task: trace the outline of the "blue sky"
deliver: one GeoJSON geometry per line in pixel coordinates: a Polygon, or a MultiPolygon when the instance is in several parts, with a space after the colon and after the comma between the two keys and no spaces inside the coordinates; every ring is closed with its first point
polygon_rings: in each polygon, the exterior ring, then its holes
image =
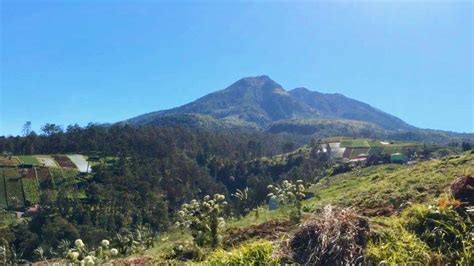
{"type": "Polygon", "coordinates": [[[438,1],[408,2],[369,1],[365,2],[214,2],[191,1],[186,2],[122,1],[4,1],[1,5],[1,44],[0,135],[19,134],[25,121],[31,121],[36,131],[43,123],[51,122],[65,126],[76,122],[82,125],[92,122],[115,122],[144,113],[182,105],[213,91],[224,88],[242,77],[266,74],[287,89],[303,86],[321,92],[337,92],[365,102],[394,115],[417,127],[467,132],[473,132],[473,5],[471,1],[457,2],[438,1]]]}

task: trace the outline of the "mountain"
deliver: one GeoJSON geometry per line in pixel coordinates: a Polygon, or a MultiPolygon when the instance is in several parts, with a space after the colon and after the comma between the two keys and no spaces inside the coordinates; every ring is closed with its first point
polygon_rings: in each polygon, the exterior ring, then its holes
{"type": "Polygon", "coordinates": [[[369,122],[389,130],[404,130],[415,129],[414,127],[409,125],[400,119],[362,102],[349,98],[337,93],[333,94],[327,94],[309,90],[305,88],[297,88],[289,92],[293,97],[299,101],[304,103],[318,111],[321,116],[328,118],[334,118],[345,119],[369,122]]]}
{"type": "Polygon", "coordinates": [[[199,120],[190,124],[201,124],[204,116],[206,123],[219,126],[242,126],[263,129],[268,129],[273,123],[289,120],[319,119],[350,120],[366,122],[386,130],[396,131],[416,129],[400,119],[359,101],[344,96],[340,94],[327,94],[309,90],[305,88],[298,88],[288,91],[267,76],[261,76],[242,78],[225,89],[207,95],[183,106],[167,110],[154,112],[135,117],[123,122],[134,125],[166,125],[179,123],[179,121],[188,121],[188,123],[195,118],[199,120]]]}

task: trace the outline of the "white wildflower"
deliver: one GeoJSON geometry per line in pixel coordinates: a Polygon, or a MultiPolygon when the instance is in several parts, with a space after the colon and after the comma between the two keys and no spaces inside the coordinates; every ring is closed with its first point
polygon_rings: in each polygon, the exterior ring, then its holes
{"type": "Polygon", "coordinates": [[[81,248],[85,246],[82,240],[81,239],[77,239],[76,241],[75,239],[75,243],[74,241],[76,247],[81,248]]]}
{"type": "Polygon", "coordinates": [[[113,247],[110,251],[111,255],[113,256],[117,256],[118,254],[118,250],[114,248],[113,247]]]}
{"type": "Polygon", "coordinates": [[[105,247],[106,249],[110,244],[109,240],[104,239],[104,240],[101,241],[101,246],[105,247]]]}

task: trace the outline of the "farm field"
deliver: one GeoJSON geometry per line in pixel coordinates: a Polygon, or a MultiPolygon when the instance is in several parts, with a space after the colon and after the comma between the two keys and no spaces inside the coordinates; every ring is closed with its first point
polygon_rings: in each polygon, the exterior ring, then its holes
{"type": "Polygon", "coordinates": [[[37,155],[39,156],[35,156],[38,160],[40,163],[40,165],[47,167],[59,167],[55,160],[50,156],[48,155],[37,155]]]}
{"type": "Polygon", "coordinates": [[[59,160],[63,162],[65,157],[69,163],[62,163],[62,165],[74,166],[73,168],[61,168],[52,157],[43,155],[37,155],[33,156],[20,156],[17,162],[27,164],[27,166],[15,164],[12,164],[13,160],[3,161],[9,163],[0,165],[0,209],[13,208],[15,209],[29,206],[39,201],[41,189],[54,189],[56,184],[65,180],[72,183],[83,182],[82,180],[75,178],[79,175],[79,171],[72,162],[67,156],[62,156],[59,160]],[[33,164],[38,157],[38,164],[33,164]],[[49,165],[54,167],[41,166],[44,164],[49,165]],[[32,163],[34,167],[29,167],[32,163]]]}
{"type": "Polygon", "coordinates": [[[60,167],[65,168],[75,168],[76,166],[74,164],[67,156],[63,155],[53,155],[54,160],[57,162],[60,167]]]}
{"type": "Polygon", "coordinates": [[[9,206],[20,207],[24,206],[25,203],[23,195],[23,191],[21,179],[17,177],[5,177],[6,188],[6,192],[8,204],[9,206]]]}
{"type": "Polygon", "coordinates": [[[3,174],[3,168],[0,168],[0,208],[7,208],[6,190],[6,186],[5,181],[3,174]]]}
{"type": "Polygon", "coordinates": [[[38,203],[40,198],[40,194],[38,181],[35,179],[22,178],[24,179],[21,179],[23,190],[25,196],[26,204],[31,205],[35,203],[38,203]]]}
{"type": "Polygon", "coordinates": [[[345,140],[341,141],[340,147],[355,147],[359,148],[364,147],[370,147],[368,140],[364,139],[354,139],[350,140],[345,140]]]}
{"type": "Polygon", "coordinates": [[[40,163],[38,159],[34,156],[30,155],[31,156],[17,156],[20,162],[24,164],[26,164],[39,165],[40,163]]]}
{"type": "Polygon", "coordinates": [[[91,171],[90,166],[90,165],[88,162],[86,157],[82,155],[74,154],[76,155],[67,155],[67,156],[74,164],[79,171],[84,173],[89,172],[91,171]]]}
{"type": "Polygon", "coordinates": [[[370,149],[371,148],[363,148],[360,147],[356,148],[352,148],[351,154],[350,155],[350,159],[355,158],[362,154],[368,154],[368,153],[370,149]]]}
{"type": "Polygon", "coordinates": [[[0,165],[8,165],[13,166],[18,164],[20,162],[13,156],[0,156],[0,165]]]}

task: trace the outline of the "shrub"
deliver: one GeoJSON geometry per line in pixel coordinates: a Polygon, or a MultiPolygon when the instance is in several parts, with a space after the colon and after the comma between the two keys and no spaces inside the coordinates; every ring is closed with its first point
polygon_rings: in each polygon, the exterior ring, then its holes
{"type": "Polygon", "coordinates": [[[474,240],[473,242],[474,232],[473,225],[468,215],[463,213],[461,209],[454,209],[459,203],[454,200],[447,198],[441,198],[438,202],[438,206],[430,206],[415,204],[405,209],[401,215],[401,220],[406,229],[415,234],[423,241],[434,251],[442,255],[447,261],[468,262],[474,263],[474,240]]]}
{"type": "Polygon", "coordinates": [[[272,192],[267,195],[272,199],[276,200],[282,205],[293,205],[293,208],[290,213],[290,220],[296,223],[301,220],[302,212],[302,201],[305,197],[305,188],[302,180],[297,180],[296,183],[291,183],[293,182],[287,180],[283,180],[282,184],[279,186],[268,185],[268,189],[272,192]]]}
{"type": "Polygon", "coordinates": [[[240,246],[230,251],[226,251],[223,249],[218,249],[211,253],[207,259],[205,264],[218,265],[273,265],[278,264],[278,259],[272,256],[273,250],[272,242],[263,240],[259,240],[259,241],[247,243],[240,246]]]}
{"type": "Polygon", "coordinates": [[[210,246],[215,247],[219,244],[220,236],[219,231],[225,224],[224,218],[222,217],[223,209],[227,204],[224,195],[216,194],[212,198],[206,195],[202,201],[193,200],[188,204],[183,204],[180,211],[178,211],[178,220],[176,224],[182,227],[189,228],[196,244],[200,246],[210,245],[210,246]]]}
{"type": "Polygon", "coordinates": [[[383,262],[390,265],[395,264],[417,263],[425,265],[430,261],[430,252],[429,247],[414,234],[409,232],[401,224],[397,223],[382,231],[375,237],[368,241],[366,252],[366,259],[371,263],[380,264],[383,262]]]}
{"type": "Polygon", "coordinates": [[[204,258],[204,253],[201,248],[194,244],[187,242],[177,242],[172,248],[171,252],[166,257],[167,260],[173,260],[186,261],[191,260],[196,261],[200,261],[204,258]]]}
{"type": "MultiPolygon", "coordinates": [[[[102,240],[98,248],[94,250],[88,249],[81,239],[76,239],[74,242],[74,246],[67,251],[65,255],[65,259],[70,263],[75,264],[86,265],[90,265],[101,264],[109,260],[113,257],[118,255],[118,250],[114,248],[110,248],[110,241],[106,239],[102,240]]],[[[69,242],[65,242],[64,241],[65,245],[69,245],[69,242]]]]}
{"type": "Polygon", "coordinates": [[[321,213],[315,215],[307,222],[295,233],[290,242],[290,247],[293,259],[297,263],[316,265],[337,265],[358,263],[362,258],[364,248],[366,244],[369,229],[367,220],[361,217],[353,209],[340,209],[330,206],[326,206],[321,213]]]}

